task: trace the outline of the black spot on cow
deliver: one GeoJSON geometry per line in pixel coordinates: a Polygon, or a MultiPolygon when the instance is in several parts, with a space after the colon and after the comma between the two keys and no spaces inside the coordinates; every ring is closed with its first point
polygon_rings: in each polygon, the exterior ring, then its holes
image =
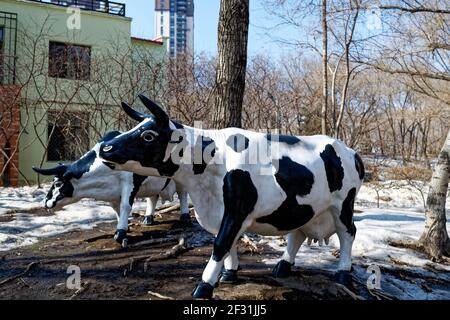
{"type": "Polygon", "coordinates": [[[363,180],[365,175],[365,170],[363,162],[361,158],[358,153],[355,153],[355,157],[354,155],[355,161],[355,166],[356,170],[358,173],[360,180],[363,180]]]}
{"type": "Polygon", "coordinates": [[[273,141],[278,142],[285,143],[289,145],[293,145],[299,143],[301,140],[295,136],[289,135],[282,135],[272,134],[268,134],[267,133],[266,138],[268,141],[273,141]]]}
{"type": "Polygon", "coordinates": [[[314,215],[314,210],[310,205],[304,204],[298,204],[296,197],[308,195],[311,191],[314,181],[314,175],[309,169],[304,166],[293,161],[288,157],[284,157],[279,160],[277,173],[275,175],[276,180],[285,193],[287,197],[280,206],[279,208],[269,215],[257,219],[256,221],[260,223],[268,223],[272,225],[280,231],[292,230],[300,227],[308,222],[314,215]]]}
{"type": "Polygon", "coordinates": [[[309,220],[313,218],[314,214],[313,208],[309,205],[299,205],[295,197],[289,197],[282,203],[280,207],[268,216],[261,217],[257,219],[257,222],[262,223],[266,223],[270,224],[276,228],[280,231],[286,231],[296,229],[306,224],[309,220]]]}
{"type": "Polygon", "coordinates": [[[330,192],[333,192],[342,188],[342,183],[344,176],[344,171],[340,157],[338,157],[335,150],[331,144],[327,144],[323,152],[320,153],[320,156],[324,162],[328,184],[330,192]]]}
{"type": "Polygon", "coordinates": [[[232,170],[226,174],[223,180],[224,214],[218,234],[214,242],[213,259],[220,262],[229,251],[243,223],[247,217],[253,210],[258,198],[257,190],[253,183],[249,172],[238,169],[232,170]]]}
{"type": "Polygon", "coordinates": [[[195,175],[201,174],[205,171],[206,167],[211,161],[215,155],[216,147],[214,140],[203,136],[199,136],[194,147],[193,162],[193,170],[195,175]]]}
{"type": "Polygon", "coordinates": [[[160,175],[164,177],[172,177],[179,168],[179,165],[174,163],[171,159],[170,157],[168,160],[169,161],[163,162],[158,166],[157,170],[160,175]]]}
{"type": "Polygon", "coordinates": [[[309,169],[302,165],[293,161],[289,157],[285,156],[278,160],[278,169],[275,175],[275,177],[278,183],[285,192],[288,197],[297,195],[301,196],[305,196],[309,194],[311,190],[314,183],[314,175],[309,169]]]}
{"type": "Polygon", "coordinates": [[[147,177],[135,174],[133,174],[133,188],[131,194],[130,192],[129,201],[130,206],[132,206],[134,202],[136,195],[138,192],[142,184],[147,177]]]}
{"type": "Polygon", "coordinates": [[[117,131],[109,131],[111,132],[107,132],[99,141],[98,139],[98,143],[105,142],[111,140],[121,134],[121,132],[117,131]]]}
{"type": "Polygon", "coordinates": [[[243,135],[241,134],[236,134],[229,136],[226,142],[228,146],[234,150],[236,152],[241,152],[247,149],[249,145],[249,139],[243,135]]]}
{"type": "Polygon", "coordinates": [[[347,231],[350,235],[355,236],[356,232],[356,228],[353,221],[354,204],[356,193],[356,188],[352,188],[348,193],[343,203],[340,216],[340,219],[347,229],[347,231]]]}

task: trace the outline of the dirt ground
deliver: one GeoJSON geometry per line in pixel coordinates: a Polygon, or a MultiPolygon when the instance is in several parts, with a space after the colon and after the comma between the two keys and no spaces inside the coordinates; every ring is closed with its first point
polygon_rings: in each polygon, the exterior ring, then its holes
{"type": "MultiPolygon", "coordinates": [[[[157,219],[157,224],[153,226],[142,226],[139,222],[141,217],[135,216],[130,226],[128,247],[124,249],[112,240],[115,223],[102,224],[89,231],[76,230],[54,237],[44,239],[33,245],[6,252],[0,254],[0,299],[191,299],[191,292],[199,279],[211,253],[213,237],[205,231],[195,222],[185,224],[178,222],[179,212],[174,212],[157,219]],[[81,271],[81,289],[67,289],[66,282],[69,275],[66,271],[70,265],[77,265],[81,271]],[[184,239],[184,243],[179,243],[180,238],[184,239]]],[[[221,285],[214,291],[215,299],[291,300],[302,299],[383,299],[388,297],[371,293],[359,283],[355,282],[345,287],[333,281],[333,275],[325,272],[312,272],[296,267],[290,277],[283,279],[277,279],[271,276],[271,269],[261,259],[281,256],[268,247],[259,247],[257,254],[249,244],[240,243],[239,251],[242,270],[239,271],[240,283],[236,285],[221,285]]]]}

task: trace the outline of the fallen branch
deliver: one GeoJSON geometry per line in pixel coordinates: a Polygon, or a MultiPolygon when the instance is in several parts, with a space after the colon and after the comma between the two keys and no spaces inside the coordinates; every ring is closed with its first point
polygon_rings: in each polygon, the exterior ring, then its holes
{"type": "Polygon", "coordinates": [[[371,295],[379,300],[384,300],[382,299],[389,300],[394,300],[393,297],[390,296],[383,293],[379,291],[375,291],[370,289],[368,289],[368,291],[371,295]]]}
{"type": "Polygon", "coordinates": [[[178,244],[173,247],[165,252],[158,255],[154,255],[149,257],[145,260],[144,267],[144,272],[148,271],[147,270],[148,263],[150,262],[163,260],[176,257],[182,252],[186,251],[187,249],[185,245],[185,239],[181,237],[178,244]]]}
{"type": "Polygon", "coordinates": [[[0,285],[2,285],[12,281],[25,275],[30,271],[32,267],[36,266],[39,263],[37,262],[32,262],[26,267],[25,271],[22,272],[16,275],[9,278],[5,279],[1,281],[0,280],[0,285]]]}
{"type": "MultiPolygon", "coordinates": [[[[155,215],[160,215],[165,214],[170,212],[175,211],[180,209],[180,204],[176,204],[174,205],[170,204],[166,204],[159,207],[155,210],[155,215]]],[[[190,210],[194,207],[193,206],[191,203],[188,205],[190,210]]],[[[139,213],[140,215],[144,215],[145,214],[139,213]]]]}
{"type": "Polygon", "coordinates": [[[148,291],[148,294],[152,295],[158,298],[165,300],[174,300],[176,299],[166,296],[162,295],[158,293],[152,291],[148,291]]]}
{"type": "Polygon", "coordinates": [[[156,210],[156,213],[161,214],[161,215],[167,213],[181,209],[180,208],[180,204],[176,204],[176,205],[171,206],[167,208],[159,210],[156,210]]]}
{"type": "Polygon", "coordinates": [[[85,282],[87,283],[84,283],[84,286],[77,290],[69,299],[70,300],[71,300],[87,290],[89,286],[89,282],[85,282]]]}
{"type": "Polygon", "coordinates": [[[352,298],[355,300],[366,300],[366,299],[356,294],[350,290],[345,286],[341,284],[337,283],[336,282],[336,286],[340,289],[346,293],[352,298]]]}
{"type": "Polygon", "coordinates": [[[170,242],[173,242],[178,240],[179,236],[170,236],[172,237],[159,238],[146,240],[142,241],[132,244],[128,245],[128,248],[134,248],[143,246],[147,245],[158,244],[162,244],[170,242]]]}

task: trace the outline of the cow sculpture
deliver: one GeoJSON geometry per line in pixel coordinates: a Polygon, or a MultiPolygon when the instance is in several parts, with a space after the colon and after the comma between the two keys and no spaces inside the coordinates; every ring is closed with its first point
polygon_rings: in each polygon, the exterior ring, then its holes
{"type": "Polygon", "coordinates": [[[84,198],[92,198],[96,200],[108,201],[117,214],[117,229],[114,236],[114,240],[126,247],[127,241],[128,220],[135,197],[147,197],[147,206],[143,225],[153,225],[156,206],[159,196],[164,201],[168,200],[172,201],[175,191],[179,195],[181,214],[180,220],[185,221],[190,220],[187,193],[171,179],[156,177],[142,176],[128,172],[113,171],[105,165],[98,156],[98,150],[101,142],[108,140],[120,134],[120,132],[115,131],[108,133],[88,152],[76,161],[69,165],[61,164],[53,168],[45,169],[33,167],[34,171],[40,174],[55,176],[44,202],[45,207],[49,209],[59,208],[76,202],[84,198]]]}
{"type": "Polygon", "coordinates": [[[199,282],[191,294],[196,298],[211,298],[216,282],[233,282],[237,279],[238,261],[236,244],[240,236],[246,231],[267,235],[279,235],[288,234],[288,243],[282,258],[273,270],[273,274],[280,277],[288,275],[301,245],[307,237],[313,239],[326,240],[336,232],[340,242],[340,255],[336,280],[351,279],[351,252],[356,230],[353,220],[353,209],[355,197],[360,189],[364,175],[363,163],[358,154],[338,140],[325,136],[308,136],[302,137],[259,133],[235,128],[216,130],[200,130],[171,121],[162,108],[141,94],[140,99],[152,115],[147,115],[136,111],[123,102],[122,107],[129,116],[142,122],[134,128],[102,144],[99,153],[105,164],[114,169],[130,171],[142,175],[170,177],[183,186],[188,191],[196,210],[196,217],[203,228],[216,235],[212,254],[199,282]],[[266,153],[259,151],[266,148],[266,153]]]}

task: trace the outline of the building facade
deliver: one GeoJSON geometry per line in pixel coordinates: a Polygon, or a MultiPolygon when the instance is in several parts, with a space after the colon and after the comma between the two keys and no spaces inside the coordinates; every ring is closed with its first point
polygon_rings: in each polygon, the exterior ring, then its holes
{"type": "Polygon", "coordinates": [[[0,186],[13,186],[36,183],[40,178],[32,170],[32,166],[49,167],[62,162],[71,162],[91,148],[106,131],[127,129],[131,125],[121,111],[120,102],[124,100],[132,103],[139,93],[145,93],[157,100],[161,100],[160,92],[165,86],[165,75],[168,56],[165,42],[131,37],[131,18],[126,17],[125,5],[116,2],[91,0],[64,1],[48,0],[0,0],[0,186]],[[78,9],[69,6],[75,2],[78,9]]]}
{"type": "Polygon", "coordinates": [[[155,0],[155,33],[157,38],[169,37],[168,51],[171,57],[175,57],[179,54],[186,54],[193,55],[194,51],[194,5],[193,0],[155,0]]]}

